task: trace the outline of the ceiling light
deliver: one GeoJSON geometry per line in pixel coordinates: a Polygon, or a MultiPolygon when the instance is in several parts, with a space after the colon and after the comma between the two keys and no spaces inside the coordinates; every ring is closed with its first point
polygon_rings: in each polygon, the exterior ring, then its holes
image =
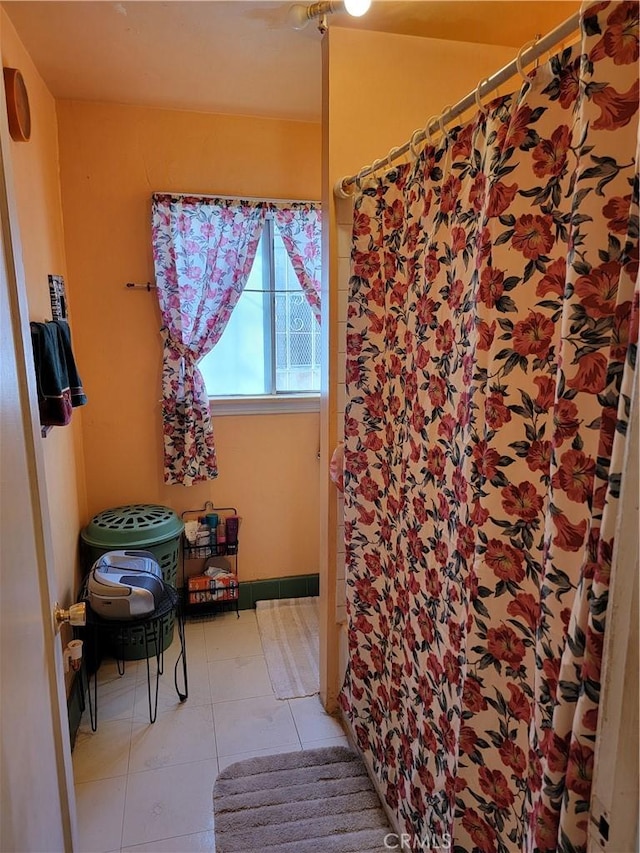
{"type": "Polygon", "coordinates": [[[371,0],[344,0],[344,6],[346,11],[352,16],[359,17],[365,14],[369,9],[371,5],[371,0]]]}
{"type": "Polygon", "coordinates": [[[294,29],[303,29],[312,19],[319,19],[321,32],[326,28],[326,16],[335,12],[344,11],[355,17],[359,17],[365,14],[371,6],[371,0],[321,0],[321,2],[314,2],[307,6],[300,4],[294,4],[289,9],[289,18],[291,25],[294,29]]]}

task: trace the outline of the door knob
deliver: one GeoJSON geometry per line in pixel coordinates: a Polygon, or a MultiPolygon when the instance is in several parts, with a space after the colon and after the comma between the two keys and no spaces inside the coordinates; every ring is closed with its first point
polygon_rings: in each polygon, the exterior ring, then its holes
{"type": "Polygon", "coordinates": [[[86,623],[86,603],[82,602],[71,605],[68,609],[64,609],[56,602],[54,606],[54,620],[56,631],[59,631],[63,624],[68,623],[73,626],[84,626],[86,623]]]}

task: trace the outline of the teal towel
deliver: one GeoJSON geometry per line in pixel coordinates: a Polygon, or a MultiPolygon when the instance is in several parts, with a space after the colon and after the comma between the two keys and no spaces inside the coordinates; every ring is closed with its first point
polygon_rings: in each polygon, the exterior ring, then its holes
{"type": "Polygon", "coordinates": [[[36,376],[40,421],[43,426],[61,426],[69,423],[72,413],[71,397],[66,366],[58,328],[54,323],[41,323],[34,322],[30,324],[36,376]]]}
{"type": "Polygon", "coordinates": [[[72,413],[72,408],[86,404],[87,400],[77,368],[71,344],[71,337],[68,323],[64,319],[51,322],[32,322],[30,325],[37,385],[40,421],[43,426],[61,426],[69,423],[72,413]]]}
{"type": "Polygon", "coordinates": [[[65,361],[72,406],[77,407],[87,404],[87,400],[77,368],[72,348],[70,328],[67,320],[57,320],[52,322],[57,326],[59,332],[61,349],[65,361]]]}

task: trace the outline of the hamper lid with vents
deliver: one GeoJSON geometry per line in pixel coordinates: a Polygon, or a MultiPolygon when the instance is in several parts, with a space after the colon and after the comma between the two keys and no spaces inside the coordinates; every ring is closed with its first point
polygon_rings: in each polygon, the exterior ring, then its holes
{"type": "Polygon", "coordinates": [[[82,539],[89,545],[109,548],[129,545],[139,547],[157,544],[179,536],[182,532],[184,525],[182,521],[174,511],[164,506],[151,504],[136,504],[107,509],[94,516],[81,533],[82,539]]]}

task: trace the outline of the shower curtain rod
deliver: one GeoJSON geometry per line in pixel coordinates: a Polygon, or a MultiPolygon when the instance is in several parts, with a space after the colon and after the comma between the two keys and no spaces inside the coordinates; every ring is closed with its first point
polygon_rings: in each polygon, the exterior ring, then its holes
{"type": "Polygon", "coordinates": [[[346,189],[355,184],[357,180],[372,174],[385,163],[389,165],[394,160],[402,156],[439,129],[443,130],[444,125],[464,112],[478,102],[480,97],[493,91],[517,73],[521,73],[521,68],[531,63],[579,28],[580,12],[577,12],[545,36],[527,47],[520,50],[517,57],[501,69],[483,81],[471,92],[437,118],[435,125],[431,120],[423,130],[415,132],[410,141],[399,147],[391,150],[387,157],[377,160],[370,166],[365,167],[356,174],[340,179],[334,187],[334,194],[339,198],[348,198],[352,195],[346,189]]]}

